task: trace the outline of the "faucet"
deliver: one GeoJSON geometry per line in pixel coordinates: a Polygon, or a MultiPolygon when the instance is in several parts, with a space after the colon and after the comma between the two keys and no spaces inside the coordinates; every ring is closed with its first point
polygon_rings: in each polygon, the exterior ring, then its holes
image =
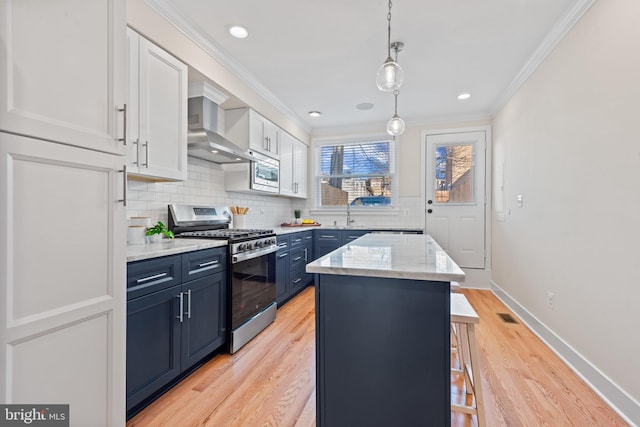
{"type": "Polygon", "coordinates": [[[351,223],[355,222],[355,220],[351,218],[350,205],[348,201],[347,202],[346,207],[347,215],[346,226],[349,227],[351,226],[351,223]]]}

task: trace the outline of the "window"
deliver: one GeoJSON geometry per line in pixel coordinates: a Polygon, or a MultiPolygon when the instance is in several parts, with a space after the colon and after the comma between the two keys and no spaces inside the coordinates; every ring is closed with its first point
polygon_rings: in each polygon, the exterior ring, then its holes
{"type": "Polygon", "coordinates": [[[390,207],[393,203],[392,191],[393,187],[393,142],[388,140],[355,142],[332,144],[323,144],[318,147],[316,161],[319,162],[317,169],[319,172],[317,176],[319,207],[345,206],[348,202],[351,206],[371,208],[390,207]]]}

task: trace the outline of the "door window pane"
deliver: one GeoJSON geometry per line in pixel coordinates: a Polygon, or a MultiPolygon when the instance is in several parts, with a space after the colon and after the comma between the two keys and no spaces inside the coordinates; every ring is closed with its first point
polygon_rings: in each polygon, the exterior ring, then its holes
{"type": "Polygon", "coordinates": [[[444,145],[435,147],[435,203],[474,203],[475,199],[474,196],[473,149],[472,145],[460,144],[462,145],[444,145]]]}

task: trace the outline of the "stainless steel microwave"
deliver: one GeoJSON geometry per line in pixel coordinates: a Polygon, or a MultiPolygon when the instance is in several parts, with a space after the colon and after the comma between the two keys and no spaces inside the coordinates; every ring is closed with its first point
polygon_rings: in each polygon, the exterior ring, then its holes
{"type": "Polygon", "coordinates": [[[258,160],[251,162],[250,177],[250,189],[255,190],[275,193],[279,193],[279,189],[280,183],[279,160],[257,153],[253,153],[258,160]]]}

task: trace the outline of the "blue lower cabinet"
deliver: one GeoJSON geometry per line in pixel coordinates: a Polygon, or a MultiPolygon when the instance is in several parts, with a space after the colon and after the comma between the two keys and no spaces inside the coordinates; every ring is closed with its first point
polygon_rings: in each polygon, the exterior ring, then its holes
{"type": "Polygon", "coordinates": [[[181,370],[184,371],[190,368],[205,357],[223,345],[226,341],[226,298],[227,294],[226,275],[223,271],[214,275],[192,281],[182,285],[183,303],[184,307],[181,336],[181,370]]]}
{"type": "Polygon", "coordinates": [[[312,282],[314,276],[305,272],[305,265],[313,260],[313,231],[309,230],[277,236],[277,240],[279,248],[275,255],[276,259],[275,263],[276,267],[276,301],[279,307],[281,306],[312,282]]]}
{"type": "Polygon", "coordinates": [[[176,319],[180,310],[177,297],[180,293],[181,286],[176,286],[171,288],[127,301],[127,355],[126,360],[127,382],[127,411],[136,406],[156,391],[169,383],[181,373],[180,356],[181,325],[176,319]]]}
{"type": "Polygon", "coordinates": [[[201,361],[226,343],[227,329],[227,293],[226,248],[216,248],[128,263],[127,342],[127,412],[129,417],[137,412],[201,361]],[[168,282],[176,285],[166,288],[168,282]]]}

